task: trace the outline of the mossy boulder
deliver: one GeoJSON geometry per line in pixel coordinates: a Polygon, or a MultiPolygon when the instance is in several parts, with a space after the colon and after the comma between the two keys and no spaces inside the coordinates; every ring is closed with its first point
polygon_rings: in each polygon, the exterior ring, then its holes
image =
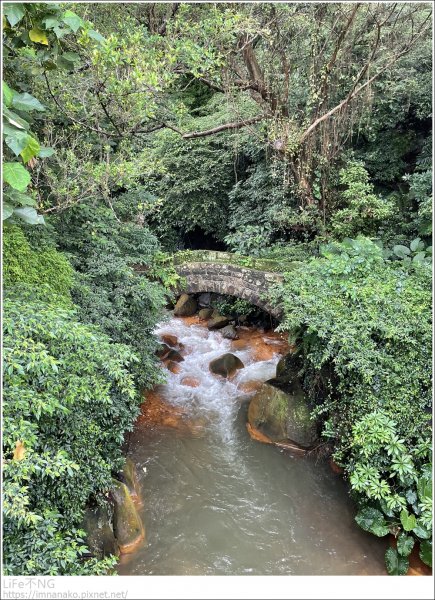
{"type": "Polygon", "coordinates": [[[85,511],[83,519],[82,526],[86,533],[86,543],[93,556],[101,559],[110,555],[119,556],[120,552],[119,546],[110,523],[109,514],[107,509],[102,507],[88,507],[85,511]]]}
{"type": "Polygon", "coordinates": [[[213,309],[211,308],[202,308],[198,313],[199,319],[203,321],[207,320],[211,317],[213,313],[213,309]]]}
{"type": "Polygon", "coordinates": [[[300,355],[295,353],[290,352],[285,355],[281,358],[277,364],[276,369],[276,378],[280,380],[285,380],[290,381],[298,378],[300,371],[302,367],[302,361],[300,355]]]}
{"type": "Polygon", "coordinates": [[[311,420],[307,399],[297,379],[284,391],[276,387],[269,382],[264,383],[252,399],[248,411],[248,421],[251,426],[266,436],[273,442],[283,442],[287,441],[294,442],[304,448],[311,448],[316,442],[318,437],[316,424],[311,420]]]}
{"type": "Polygon", "coordinates": [[[114,505],[113,528],[115,536],[119,545],[120,551],[123,554],[133,552],[137,545],[144,540],[145,534],[142,522],[127,486],[123,483],[116,480],[112,480],[111,497],[114,505]]]}
{"type": "Polygon", "coordinates": [[[225,327],[229,324],[230,320],[228,317],[222,316],[218,314],[213,313],[211,318],[210,319],[207,324],[207,328],[210,330],[214,330],[221,329],[225,327]]]}
{"type": "Polygon", "coordinates": [[[209,368],[212,373],[220,375],[224,377],[231,377],[235,374],[238,369],[244,368],[244,364],[238,357],[231,353],[227,353],[211,361],[209,365],[209,368]]]}
{"type": "Polygon", "coordinates": [[[131,495],[135,497],[139,497],[140,493],[139,486],[139,480],[136,465],[130,457],[127,457],[125,464],[122,471],[120,475],[120,480],[127,485],[127,487],[131,495]]]}
{"type": "Polygon", "coordinates": [[[185,293],[183,293],[178,299],[174,309],[174,316],[190,316],[194,315],[197,309],[197,303],[195,298],[185,293]]]}

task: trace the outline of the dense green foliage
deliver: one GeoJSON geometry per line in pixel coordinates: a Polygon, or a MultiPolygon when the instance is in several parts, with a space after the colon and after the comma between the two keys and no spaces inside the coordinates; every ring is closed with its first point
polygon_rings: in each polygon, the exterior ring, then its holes
{"type": "MultiPolygon", "coordinates": [[[[357,523],[376,534],[396,533],[399,545],[386,553],[389,573],[405,573],[414,538],[426,563],[431,552],[428,477],[430,426],[430,309],[432,210],[432,92],[431,5],[423,3],[87,3],[5,3],[3,30],[3,186],[6,383],[6,474],[8,500],[5,551],[8,572],[15,574],[104,572],[112,564],[81,560],[79,517],[88,499],[107,490],[111,471],[119,466],[122,432],[130,428],[137,411],[136,391],[160,381],[152,332],[178,280],[170,252],[206,249],[236,252],[238,264],[254,267],[263,263],[287,274],[274,298],[285,308],[282,329],[289,332],[303,359],[304,384],[337,461],[343,465],[361,509],[357,523]]],[[[227,314],[247,314],[248,307],[238,300],[218,305],[227,314]]]]}
{"type": "Polygon", "coordinates": [[[119,221],[112,209],[93,203],[83,203],[58,216],[54,221],[60,248],[69,255],[77,273],[72,291],[73,300],[80,309],[81,319],[99,326],[114,341],[130,345],[139,358],[135,370],[138,383],[150,387],[159,380],[159,372],[156,367],[157,360],[154,354],[158,344],[151,332],[161,316],[165,301],[164,289],[158,281],[151,281],[149,276],[160,275],[170,270],[162,264],[161,273],[158,272],[159,244],[147,228],[135,223],[119,221]],[[134,264],[146,271],[141,276],[134,274],[134,264]]]}
{"type": "Polygon", "coordinates": [[[129,367],[137,359],[127,346],[114,344],[97,329],[79,323],[75,314],[58,306],[33,300],[31,288],[27,294],[5,298],[4,348],[4,516],[4,533],[6,572],[10,574],[83,574],[105,570],[97,561],[84,562],[79,558],[84,549],[78,525],[89,496],[110,489],[111,470],[123,464],[120,449],[124,431],[130,429],[138,408],[138,398],[129,367]]]}
{"type": "Polygon", "coordinates": [[[71,290],[73,279],[73,270],[66,257],[51,246],[37,250],[31,247],[22,230],[16,226],[8,226],[4,228],[3,245],[3,258],[4,262],[3,277],[4,287],[8,289],[18,284],[25,286],[41,285],[52,294],[56,296],[59,302],[66,306],[71,305],[71,290]]]}
{"type": "MultiPolygon", "coordinates": [[[[290,333],[303,358],[303,378],[317,415],[324,417],[323,435],[332,440],[335,446],[334,459],[346,468],[353,489],[364,503],[384,512],[394,525],[407,531],[423,530],[423,539],[430,537],[432,519],[431,496],[417,494],[419,481],[431,475],[431,334],[431,264],[421,254],[412,261],[406,253],[400,257],[364,237],[329,245],[322,249],[321,256],[312,260],[287,276],[279,293],[286,314],[280,328],[290,333]],[[417,518],[413,527],[401,527],[399,515],[410,510],[417,518]]],[[[391,530],[385,525],[381,535],[385,535],[391,530]]],[[[400,246],[393,249],[400,255],[400,246]]]]}

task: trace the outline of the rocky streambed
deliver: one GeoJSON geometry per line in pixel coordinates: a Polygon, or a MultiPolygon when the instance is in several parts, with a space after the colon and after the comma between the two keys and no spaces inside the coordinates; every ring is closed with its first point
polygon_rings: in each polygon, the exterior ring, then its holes
{"type": "Polygon", "coordinates": [[[224,331],[229,322],[216,328],[209,323],[219,315],[197,311],[202,307],[194,306],[195,314],[163,321],[156,331],[162,343],[159,353],[168,381],[145,395],[140,415],[126,448],[129,460],[134,464],[141,502],[135,505],[147,535],[136,544],[132,552],[121,554],[118,573],[129,575],[195,575],[384,574],[385,543],[360,530],[354,521],[354,510],[342,478],[310,450],[318,444],[316,426],[309,419],[305,399],[296,385],[292,388],[280,375],[283,358],[292,351],[283,335],[247,326],[233,326],[235,331],[224,331]]]}

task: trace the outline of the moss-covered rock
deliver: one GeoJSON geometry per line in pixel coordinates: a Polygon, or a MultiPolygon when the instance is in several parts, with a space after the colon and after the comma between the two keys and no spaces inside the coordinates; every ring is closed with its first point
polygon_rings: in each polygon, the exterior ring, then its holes
{"type": "Polygon", "coordinates": [[[260,389],[251,400],[248,412],[248,421],[251,426],[275,442],[291,441],[305,448],[313,447],[317,439],[317,425],[310,420],[310,412],[305,394],[296,380],[286,392],[276,387],[269,382],[264,383],[260,389]]]}
{"type": "Polygon", "coordinates": [[[121,475],[121,481],[126,484],[129,491],[132,496],[139,497],[140,492],[139,487],[139,480],[135,463],[133,461],[130,457],[128,457],[123,468],[121,475]]]}
{"type": "Polygon", "coordinates": [[[227,353],[215,359],[210,362],[209,367],[210,371],[215,374],[218,374],[224,377],[230,377],[234,375],[238,369],[244,368],[244,364],[238,357],[231,353],[227,353]]]}
{"type": "Polygon", "coordinates": [[[204,321],[209,319],[212,315],[213,313],[213,309],[211,308],[202,308],[198,313],[199,319],[204,321]]]}
{"type": "Polygon", "coordinates": [[[276,369],[276,378],[282,380],[293,380],[298,378],[300,370],[302,369],[302,361],[300,355],[290,352],[285,355],[281,358],[277,364],[276,369]]]}
{"type": "Polygon", "coordinates": [[[103,558],[110,555],[119,556],[120,552],[119,546],[110,523],[109,514],[107,509],[102,507],[88,507],[85,511],[82,526],[86,533],[86,543],[92,555],[98,558],[103,558]]]}
{"type": "Polygon", "coordinates": [[[178,299],[174,309],[174,316],[190,316],[194,315],[197,309],[197,302],[193,297],[188,294],[184,293],[178,299]]]}
{"type": "Polygon", "coordinates": [[[144,540],[145,534],[143,525],[127,486],[123,483],[117,480],[113,480],[111,495],[114,505],[113,527],[115,536],[119,545],[120,551],[123,554],[130,553],[134,551],[138,544],[144,540]]]}
{"type": "Polygon", "coordinates": [[[225,327],[229,324],[230,320],[228,317],[222,316],[218,314],[213,313],[213,314],[210,320],[208,321],[207,326],[208,329],[211,330],[221,329],[225,327]]]}

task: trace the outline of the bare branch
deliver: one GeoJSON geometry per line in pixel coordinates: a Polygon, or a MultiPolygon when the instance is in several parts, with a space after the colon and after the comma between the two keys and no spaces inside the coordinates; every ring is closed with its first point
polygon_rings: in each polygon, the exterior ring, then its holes
{"type": "MultiPolygon", "coordinates": [[[[374,81],[385,71],[392,66],[404,55],[408,52],[415,43],[417,39],[421,37],[430,28],[429,27],[422,27],[418,33],[414,35],[407,45],[388,62],[374,75],[370,78],[362,85],[357,87],[358,83],[362,78],[368,69],[371,58],[361,70],[353,87],[345,99],[333,108],[313,122],[305,131],[300,138],[299,142],[302,144],[317,127],[324,121],[328,119],[341,109],[343,108],[364,89],[374,81]]],[[[377,47],[377,43],[371,57],[372,58],[377,47]]]]}
{"type": "Polygon", "coordinates": [[[110,132],[94,127],[76,119],[70,115],[60,103],[51,88],[46,72],[43,73],[44,77],[49,94],[61,112],[69,119],[73,122],[85,128],[103,135],[110,137],[120,137],[118,133],[114,133],[110,132]]]}
{"type": "Polygon", "coordinates": [[[229,123],[224,124],[208,130],[198,132],[194,132],[186,133],[182,135],[183,139],[192,139],[211,135],[222,132],[222,131],[239,129],[264,120],[272,117],[266,114],[251,118],[241,121],[229,123]]]}

